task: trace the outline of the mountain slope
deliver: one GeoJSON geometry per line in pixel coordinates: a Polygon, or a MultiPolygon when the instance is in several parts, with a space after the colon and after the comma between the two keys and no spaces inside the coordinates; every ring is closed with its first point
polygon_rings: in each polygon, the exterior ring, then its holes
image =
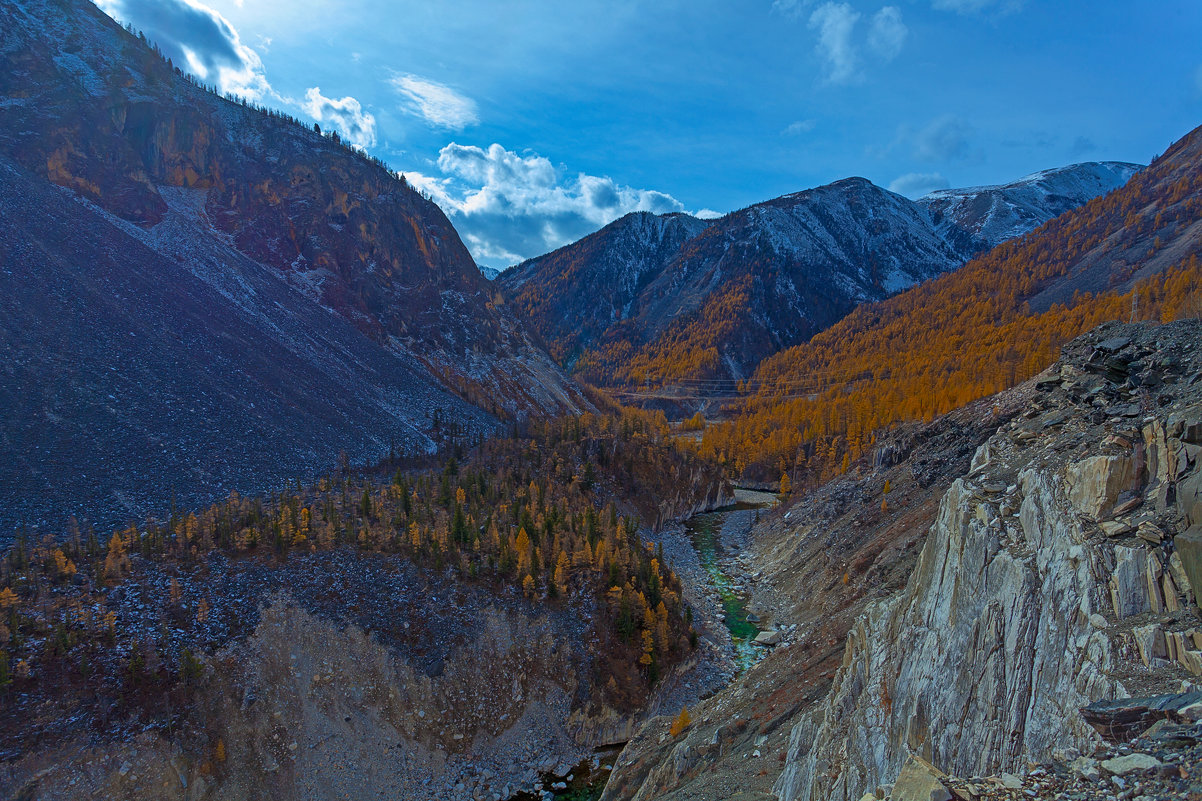
{"type": "Polygon", "coordinates": [[[1186,135],[1121,188],[1054,219],[1024,237],[1004,243],[959,269],[878,304],[865,304],[811,341],[766,359],[755,374],[751,393],[740,403],[732,421],[706,430],[702,449],[773,479],[786,469],[827,478],[868,447],[879,430],[900,421],[930,419],[977,398],[988,396],[1036,374],[1054,360],[1061,344],[1103,322],[1116,319],[1170,320],[1202,314],[1199,258],[1202,254],[1202,127],[1186,135]]]}
{"type": "Polygon", "coordinates": [[[426,451],[448,433],[488,430],[507,417],[574,410],[587,404],[508,312],[491,304],[492,294],[443,212],[379,164],[293,121],[218,97],[193,83],[88,2],[32,2],[4,5],[6,22],[0,36],[0,184],[9,201],[1,225],[6,351],[23,355],[8,365],[0,386],[5,406],[0,455],[23,468],[8,473],[0,493],[0,527],[43,521],[55,498],[98,521],[161,509],[176,491],[194,502],[236,489],[244,492],[332,466],[341,449],[354,459],[381,456],[392,443],[405,451],[426,451]],[[119,473],[110,468],[122,462],[138,466],[119,473]],[[164,467],[151,456],[169,453],[164,467]]]}
{"type": "Polygon", "coordinates": [[[577,242],[504,271],[497,279],[514,311],[544,336],[552,356],[562,363],[568,363],[614,325],[630,317],[631,306],[648,281],[660,274],[682,245],[708,227],[708,222],[683,214],[658,215],[634,211],[577,242]]]}
{"type": "Polygon", "coordinates": [[[591,382],[610,386],[681,385],[667,396],[713,396],[733,393],[734,379],[748,377],[763,357],[804,341],[844,316],[858,303],[877,300],[963,264],[969,257],[1009,236],[1020,234],[1124,182],[1137,167],[1103,162],[1045,171],[1004,186],[954,190],[914,202],[856,178],[767,201],[707,223],[679,216],[629,215],[586,239],[508,270],[498,280],[510,304],[544,337],[554,357],[591,382]]]}
{"type": "Polygon", "coordinates": [[[1127,183],[1142,165],[1119,162],[1090,162],[1041,171],[1002,185],[940,190],[919,198],[916,202],[926,210],[942,236],[970,252],[988,250],[1009,239],[1025,234],[1057,216],[1127,183]]]}
{"type": "Polygon", "coordinates": [[[739,377],[747,375],[762,358],[781,348],[803,340],[836,321],[860,301],[878,299],[958,265],[961,257],[933,232],[925,215],[908,200],[857,177],[761,203],[718,220],[688,242],[640,296],[637,315],[608,334],[595,352],[581,360],[581,373],[594,382],[610,378],[621,383],[659,382],[692,377],[739,377]],[[632,357],[625,346],[632,342],[640,346],[632,357]]]}

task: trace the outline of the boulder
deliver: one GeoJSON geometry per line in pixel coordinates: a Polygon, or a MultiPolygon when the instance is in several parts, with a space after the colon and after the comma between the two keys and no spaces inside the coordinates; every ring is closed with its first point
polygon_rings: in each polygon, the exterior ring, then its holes
{"type": "Polygon", "coordinates": [[[760,631],[753,641],[753,644],[764,646],[774,646],[780,643],[781,636],[779,631],[760,631]]]}
{"type": "Polygon", "coordinates": [[[953,796],[942,780],[943,774],[927,761],[912,755],[903,767],[893,786],[890,798],[894,801],[952,801],[953,796]]]}
{"type": "Polygon", "coordinates": [[[1088,458],[1069,465],[1066,476],[1069,489],[1069,499],[1081,513],[1095,520],[1106,517],[1113,509],[1119,495],[1133,484],[1135,478],[1134,461],[1128,456],[1101,455],[1088,458]]]}
{"type": "Polygon", "coordinates": [[[1101,763],[1102,768],[1114,775],[1121,776],[1131,773],[1140,772],[1157,768],[1163,764],[1160,760],[1147,754],[1139,753],[1134,753],[1106,760],[1101,763]]]}
{"type": "Polygon", "coordinates": [[[1188,443],[1202,445],[1202,406],[1194,406],[1179,412],[1175,413],[1168,418],[1167,427],[1169,435],[1188,443]]]}
{"type": "Polygon", "coordinates": [[[1101,701],[1095,702],[1080,709],[1082,717],[1105,739],[1113,742],[1133,739],[1158,720],[1183,721],[1187,719],[1182,712],[1202,702],[1202,690],[1188,693],[1101,701]]]}

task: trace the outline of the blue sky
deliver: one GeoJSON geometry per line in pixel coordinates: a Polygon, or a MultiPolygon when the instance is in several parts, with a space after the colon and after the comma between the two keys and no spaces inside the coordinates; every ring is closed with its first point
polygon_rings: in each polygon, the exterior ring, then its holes
{"type": "Polygon", "coordinates": [[[426,189],[446,210],[479,262],[499,268],[574,240],[632,209],[722,214],[768,198],[855,175],[912,196],[939,187],[1003,182],[1043,168],[1090,160],[1147,161],[1202,121],[1202,2],[1087,2],[1019,0],[804,0],[540,2],[422,0],[100,0],[101,8],[137,27],[210,81],[336,129],[426,189]]]}

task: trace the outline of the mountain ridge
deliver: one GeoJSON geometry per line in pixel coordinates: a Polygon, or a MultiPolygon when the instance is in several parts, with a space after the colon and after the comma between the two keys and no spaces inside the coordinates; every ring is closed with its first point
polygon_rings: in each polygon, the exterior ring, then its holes
{"type": "Polygon", "coordinates": [[[341,450],[353,461],[379,460],[394,446],[421,454],[454,437],[474,438],[517,418],[590,409],[590,403],[501,305],[443,212],[380,163],[288,118],[210,93],[89,2],[32,0],[10,8],[0,39],[0,173],[16,213],[4,217],[3,277],[9,323],[3,332],[8,352],[26,355],[0,378],[0,393],[13,410],[0,429],[0,453],[24,468],[4,483],[0,526],[63,522],[44,517],[59,501],[99,523],[164,510],[176,490],[181,501],[202,502],[231,491],[249,492],[333,467],[341,450]],[[182,403],[181,384],[211,403],[106,411],[107,398],[123,398],[125,369],[139,369],[138,396],[182,403]],[[137,360],[112,361],[129,343],[119,338],[155,325],[161,334],[173,318],[191,322],[194,337],[145,336],[137,360]],[[171,482],[151,461],[147,448],[167,449],[182,461],[171,482]],[[61,212],[56,220],[44,220],[23,200],[34,196],[61,212]],[[120,473],[104,467],[125,458],[138,465],[120,473]],[[41,404],[21,400],[30,387],[41,387],[41,404]],[[260,444],[240,452],[227,444],[239,438],[260,444]],[[239,341],[242,361],[227,345],[239,341]]]}
{"type": "Polygon", "coordinates": [[[803,341],[848,313],[857,303],[878,300],[960,265],[1015,231],[1024,232],[1128,179],[1138,166],[1114,162],[1089,162],[1035,173],[1008,184],[943,191],[912,201],[857,176],[769,199],[710,221],[687,218],[688,235],[666,247],[639,235],[640,226],[669,226],[681,216],[627,215],[588,237],[504,271],[496,280],[509,304],[541,334],[554,358],[589,382],[612,387],[720,380],[730,383],[748,376],[762,358],[803,341]]]}

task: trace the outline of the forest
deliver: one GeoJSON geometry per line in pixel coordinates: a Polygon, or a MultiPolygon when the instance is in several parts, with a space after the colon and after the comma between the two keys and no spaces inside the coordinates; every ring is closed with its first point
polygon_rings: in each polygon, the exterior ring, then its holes
{"type": "Polygon", "coordinates": [[[1202,218],[1202,171],[1195,162],[1174,158],[1171,150],[1121,188],[1049,222],[1024,237],[1003,244],[963,266],[880,303],[862,305],[838,323],[804,343],[765,359],[741,387],[745,394],[727,410],[724,421],[708,425],[697,447],[700,455],[723,464],[733,475],[766,480],[791,472],[794,486],[814,484],[842,472],[870,449],[880,431],[905,421],[924,421],[1027,380],[1055,361],[1063,344],[1108,320],[1163,321],[1202,316],[1202,275],[1196,225],[1202,218]],[[1085,265],[1105,266],[1108,286],[1096,292],[1074,292],[1070,298],[1037,312],[1030,304],[1041,292],[1079,273],[1085,265]],[[1148,268],[1168,261],[1166,268],[1148,268]]]}
{"type": "Polygon", "coordinates": [[[594,678],[616,708],[637,709],[662,673],[696,645],[691,609],[681,600],[681,584],[659,552],[641,538],[638,510],[656,508],[649,499],[722,480],[716,470],[673,445],[664,415],[630,410],[612,415],[587,415],[532,423],[527,430],[446,456],[434,467],[399,469],[388,463],[340,472],[256,498],[236,494],[202,509],[176,510],[102,535],[72,517],[59,535],[19,532],[0,569],[0,698],[24,702],[72,687],[89,687],[108,716],[131,710],[169,720],[178,720],[206,669],[202,654],[236,631],[239,620],[214,621],[224,600],[212,593],[227,574],[326,552],[395,560],[436,576],[483,587],[499,597],[523,598],[536,606],[581,602],[601,615],[590,622],[606,644],[594,678]],[[160,582],[134,581],[146,575],[160,582]]]}

